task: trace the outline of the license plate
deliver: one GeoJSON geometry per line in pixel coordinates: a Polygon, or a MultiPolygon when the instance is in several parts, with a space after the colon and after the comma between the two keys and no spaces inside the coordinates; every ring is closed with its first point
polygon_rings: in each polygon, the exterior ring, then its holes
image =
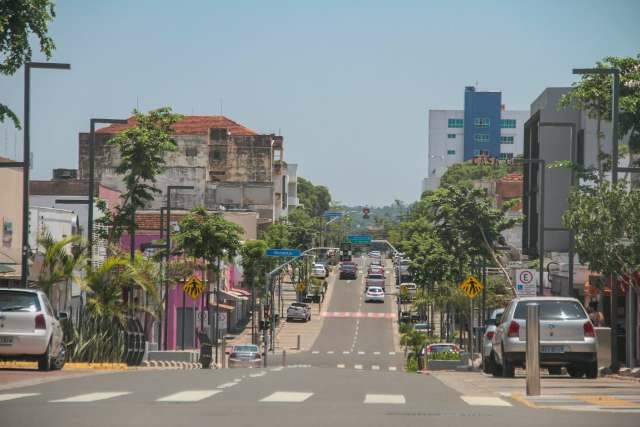
{"type": "Polygon", "coordinates": [[[541,349],[541,353],[564,353],[565,351],[563,346],[542,346],[541,349]]]}
{"type": "Polygon", "coordinates": [[[14,337],[10,336],[2,336],[4,337],[0,337],[0,345],[6,345],[4,346],[12,345],[13,343],[14,337]]]}

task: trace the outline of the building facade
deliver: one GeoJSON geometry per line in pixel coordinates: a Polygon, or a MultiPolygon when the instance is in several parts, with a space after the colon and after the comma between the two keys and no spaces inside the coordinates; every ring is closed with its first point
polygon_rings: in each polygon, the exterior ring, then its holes
{"type": "MultiPolygon", "coordinates": [[[[0,168],[0,181],[2,189],[0,193],[0,234],[0,286],[14,286],[20,283],[21,267],[23,213],[22,202],[23,171],[19,166],[10,168],[0,168]]],[[[14,161],[0,156],[0,164],[14,161]]]]}
{"type": "Polygon", "coordinates": [[[529,115],[528,111],[507,111],[502,103],[501,92],[489,91],[479,91],[473,86],[465,87],[464,110],[429,110],[427,157],[427,176],[423,181],[422,191],[433,190],[439,186],[440,179],[450,165],[461,163],[477,156],[486,156],[502,159],[510,159],[522,154],[523,146],[523,126],[529,115]]]}

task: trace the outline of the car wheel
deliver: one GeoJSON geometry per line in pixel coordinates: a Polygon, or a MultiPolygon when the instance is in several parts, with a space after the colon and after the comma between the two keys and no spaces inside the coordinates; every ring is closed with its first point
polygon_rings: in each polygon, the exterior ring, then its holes
{"type": "Polygon", "coordinates": [[[60,370],[64,367],[66,356],[66,347],[63,342],[62,344],[61,342],[60,350],[58,354],[55,358],[52,363],[52,369],[55,370],[60,370]]]}
{"type": "Polygon", "coordinates": [[[490,356],[492,372],[490,373],[495,377],[501,377],[502,373],[502,369],[500,365],[496,362],[495,358],[495,354],[492,352],[490,356]]]}
{"type": "Polygon", "coordinates": [[[509,378],[513,378],[515,375],[515,367],[512,362],[508,360],[505,354],[503,352],[502,359],[502,377],[509,378]]]}
{"type": "Polygon", "coordinates": [[[584,372],[580,367],[574,366],[570,366],[572,367],[568,367],[567,370],[569,374],[572,378],[581,378],[584,376],[584,372]]]}
{"type": "Polygon", "coordinates": [[[562,374],[562,370],[561,367],[552,367],[548,368],[549,375],[560,375],[562,374]]]}
{"type": "Polygon", "coordinates": [[[493,368],[492,363],[490,356],[487,356],[483,358],[483,366],[482,368],[484,373],[486,374],[490,374],[493,372],[493,368]]]}
{"type": "Polygon", "coordinates": [[[49,343],[45,352],[38,361],[38,369],[41,371],[48,371],[52,369],[52,361],[50,353],[51,349],[51,343],[49,343]]]}
{"type": "Polygon", "coordinates": [[[286,319],[287,322],[291,322],[292,320],[292,318],[288,317],[286,319]]]}
{"type": "Polygon", "coordinates": [[[586,367],[585,372],[587,380],[588,379],[596,379],[598,376],[598,366],[597,361],[593,361],[595,362],[590,362],[586,367]]]}

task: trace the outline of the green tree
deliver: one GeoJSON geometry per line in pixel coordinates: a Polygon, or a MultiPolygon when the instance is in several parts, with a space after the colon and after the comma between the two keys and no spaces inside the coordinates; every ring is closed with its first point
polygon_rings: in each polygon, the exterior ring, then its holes
{"type": "MultiPolygon", "coordinates": [[[[7,75],[12,75],[25,63],[31,61],[32,51],[29,41],[31,34],[35,35],[39,42],[41,51],[49,59],[55,49],[54,41],[48,35],[48,24],[55,16],[55,12],[53,2],[49,0],[14,0],[0,2],[0,73],[7,75]]],[[[4,122],[7,118],[13,121],[16,128],[20,129],[20,123],[15,113],[7,106],[0,102],[0,123],[4,122]]]]}
{"type": "Polygon", "coordinates": [[[312,217],[320,217],[324,212],[330,208],[331,204],[331,196],[329,190],[324,186],[316,186],[309,181],[301,177],[298,177],[298,197],[305,210],[307,210],[312,217]]]}
{"type": "Polygon", "coordinates": [[[289,246],[290,229],[288,224],[284,222],[276,222],[268,227],[263,233],[262,238],[267,244],[268,247],[275,248],[285,248],[289,246]]]}
{"type": "Polygon", "coordinates": [[[121,236],[125,228],[132,237],[135,233],[136,227],[134,217],[136,210],[144,207],[162,191],[154,186],[157,175],[162,174],[166,162],[165,158],[166,154],[177,150],[177,145],[172,136],[172,126],[184,116],[172,113],[170,107],[163,107],[145,114],[137,110],[133,111],[135,126],[126,129],[109,139],[108,144],[117,147],[121,161],[115,171],[122,176],[126,190],[121,197],[122,203],[115,208],[114,214],[108,210],[103,210],[104,216],[95,222],[108,226],[107,240],[113,243],[121,236]]]}
{"type": "Polygon", "coordinates": [[[424,289],[434,289],[435,284],[443,280],[452,279],[452,266],[456,264],[456,260],[452,253],[445,249],[435,233],[431,232],[429,233],[416,233],[403,245],[403,249],[407,255],[411,260],[409,267],[415,282],[424,289]]]}

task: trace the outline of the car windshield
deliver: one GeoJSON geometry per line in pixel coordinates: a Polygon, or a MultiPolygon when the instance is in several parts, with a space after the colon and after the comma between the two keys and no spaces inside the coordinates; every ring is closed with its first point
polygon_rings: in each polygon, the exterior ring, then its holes
{"type": "Polygon", "coordinates": [[[233,348],[234,352],[257,352],[259,351],[257,346],[253,345],[238,345],[233,348]]]}
{"type": "Polygon", "coordinates": [[[527,305],[534,303],[540,306],[540,320],[575,320],[586,319],[587,316],[581,304],[575,301],[568,301],[560,300],[558,301],[522,301],[518,303],[514,315],[514,319],[522,320],[527,318],[527,305]]]}
{"type": "Polygon", "coordinates": [[[34,293],[26,292],[0,291],[0,311],[15,311],[36,312],[40,311],[40,304],[37,295],[34,293]]]}

